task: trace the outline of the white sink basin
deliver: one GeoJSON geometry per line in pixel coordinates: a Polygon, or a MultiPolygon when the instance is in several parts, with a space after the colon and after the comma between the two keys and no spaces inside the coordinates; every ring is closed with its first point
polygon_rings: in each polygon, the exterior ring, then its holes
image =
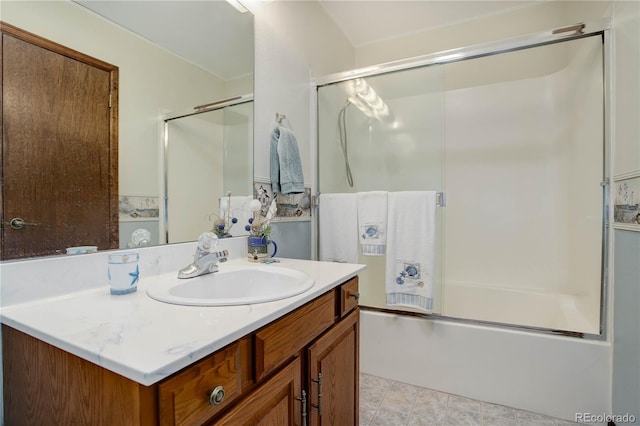
{"type": "Polygon", "coordinates": [[[178,279],[176,274],[166,274],[158,277],[147,289],[147,293],[151,298],[163,302],[182,305],[205,306],[223,306],[262,303],[287,298],[303,293],[313,286],[314,281],[309,275],[296,270],[271,265],[229,264],[221,263],[218,272],[187,279],[178,279]]]}

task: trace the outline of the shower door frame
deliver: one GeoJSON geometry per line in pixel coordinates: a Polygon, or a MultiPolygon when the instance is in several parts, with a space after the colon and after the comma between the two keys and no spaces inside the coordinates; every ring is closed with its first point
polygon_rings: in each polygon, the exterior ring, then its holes
{"type": "Polygon", "coordinates": [[[595,36],[601,36],[603,45],[603,162],[602,245],[601,265],[600,334],[561,331],[544,328],[446,316],[439,314],[423,314],[400,310],[364,307],[362,308],[402,315],[406,315],[471,324],[480,324],[552,335],[562,335],[600,341],[605,341],[610,331],[608,327],[608,303],[610,296],[609,284],[611,280],[609,262],[612,257],[611,230],[610,218],[613,217],[610,186],[612,173],[611,142],[611,129],[612,57],[611,23],[609,18],[596,21],[573,24],[559,28],[481,44],[451,49],[411,58],[389,62],[324,76],[312,81],[311,94],[311,134],[316,135],[312,140],[312,172],[313,216],[311,237],[312,241],[312,259],[318,260],[318,250],[319,236],[318,232],[319,166],[318,91],[320,87],[360,78],[376,76],[413,69],[446,64],[522,50],[595,36]]]}

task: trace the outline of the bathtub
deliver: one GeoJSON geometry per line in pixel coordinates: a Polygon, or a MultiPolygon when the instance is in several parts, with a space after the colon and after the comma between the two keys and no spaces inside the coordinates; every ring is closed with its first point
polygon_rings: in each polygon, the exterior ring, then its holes
{"type": "Polygon", "coordinates": [[[611,413],[611,346],[609,342],[548,334],[525,330],[403,315],[367,310],[361,310],[361,329],[360,366],[362,372],[411,384],[493,403],[536,412],[568,420],[575,421],[576,413],[611,413]]]}
{"type": "Polygon", "coordinates": [[[469,283],[453,282],[447,282],[444,291],[442,312],[444,316],[547,329],[593,334],[600,334],[600,294],[594,295],[583,294],[579,295],[547,291],[541,291],[484,286],[480,286],[469,283]]]}

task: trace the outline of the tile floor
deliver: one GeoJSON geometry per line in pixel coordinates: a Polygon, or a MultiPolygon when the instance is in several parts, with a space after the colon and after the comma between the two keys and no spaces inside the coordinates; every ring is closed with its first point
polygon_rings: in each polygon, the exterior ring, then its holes
{"type": "Polygon", "coordinates": [[[524,411],[471,399],[381,378],[363,373],[360,377],[360,426],[416,426],[420,425],[437,426],[567,426],[578,424],[530,412],[524,411]]]}

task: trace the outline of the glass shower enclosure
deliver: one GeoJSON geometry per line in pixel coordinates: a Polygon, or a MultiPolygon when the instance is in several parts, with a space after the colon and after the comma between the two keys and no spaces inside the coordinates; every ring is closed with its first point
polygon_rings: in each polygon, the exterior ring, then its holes
{"type": "MultiPolygon", "coordinates": [[[[379,191],[429,190],[443,193],[436,214],[436,258],[433,314],[440,316],[582,334],[600,334],[602,289],[606,251],[605,202],[605,88],[603,33],[595,33],[567,39],[428,64],[320,84],[317,89],[318,115],[318,192],[322,194],[379,191]]],[[[395,310],[385,304],[385,257],[359,255],[358,261],[368,266],[361,276],[361,306],[385,310],[395,310]]]]}

